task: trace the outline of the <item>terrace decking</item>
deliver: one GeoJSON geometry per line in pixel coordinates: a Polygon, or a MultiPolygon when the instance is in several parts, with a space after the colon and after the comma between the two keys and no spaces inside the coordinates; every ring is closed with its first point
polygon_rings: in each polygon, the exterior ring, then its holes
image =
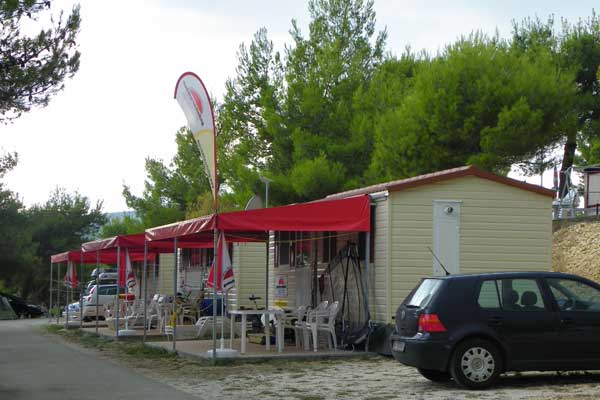
{"type": "MultiPolygon", "coordinates": [[[[272,345],[270,350],[266,350],[264,345],[253,343],[247,343],[246,354],[240,354],[234,359],[241,360],[257,360],[280,359],[314,359],[337,358],[366,357],[372,354],[361,351],[349,351],[341,350],[321,349],[317,352],[300,349],[293,345],[286,345],[281,353],[278,352],[276,346],[272,345]]],[[[178,340],[176,344],[176,352],[180,355],[204,360],[212,358],[212,340],[192,340],[182,341],[178,340]]],[[[172,351],[172,342],[168,341],[158,342],[147,341],[146,344],[151,347],[172,351]]],[[[234,339],[232,348],[239,352],[241,346],[240,339],[234,339]]],[[[226,346],[230,345],[228,337],[226,340],[226,346]]],[[[217,341],[217,347],[219,347],[219,341],[217,341]]]]}

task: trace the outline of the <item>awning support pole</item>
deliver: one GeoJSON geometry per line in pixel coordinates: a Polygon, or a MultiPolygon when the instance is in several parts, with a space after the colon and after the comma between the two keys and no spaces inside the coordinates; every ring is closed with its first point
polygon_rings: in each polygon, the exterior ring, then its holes
{"type": "Polygon", "coordinates": [[[49,293],[48,314],[49,321],[52,322],[52,312],[53,308],[52,304],[53,296],[52,292],[53,290],[53,264],[54,263],[50,262],[50,272],[49,293]]]}
{"type": "Polygon", "coordinates": [[[116,308],[115,312],[116,318],[116,336],[118,339],[119,335],[119,312],[120,302],[119,295],[121,284],[121,263],[121,259],[120,255],[121,251],[120,246],[117,246],[117,274],[118,272],[117,280],[116,303],[116,308]]]}
{"type": "Polygon", "coordinates": [[[79,288],[80,286],[79,295],[80,317],[80,329],[84,328],[83,327],[83,291],[84,287],[83,274],[83,254],[81,251],[80,256],[80,267],[79,288]]]}
{"type": "Polygon", "coordinates": [[[177,244],[177,236],[174,239],[174,265],[173,280],[174,278],[173,287],[173,293],[172,316],[171,321],[172,319],[173,336],[172,334],[173,339],[172,348],[175,353],[176,349],[176,331],[177,321],[176,310],[177,288],[177,271],[178,267],[177,244]]]}
{"type": "MultiPolygon", "coordinates": [[[[70,328],[69,327],[69,304],[70,302],[69,295],[71,287],[71,282],[69,282],[69,286],[67,286],[66,291],[66,301],[65,303],[66,305],[65,310],[66,308],[65,328],[66,329],[70,328]]],[[[67,267],[66,274],[68,274],[72,271],[70,271],[71,267],[71,262],[67,260],[67,267]]]]}
{"type": "MultiPolygon", "coordinates": [[[[369,275],[370,253],[370,237],[371,233],[368,231],[365,236],[365,292],[366,315],[370,317],[369,294],[369,275]]],[[[367,321],[368,326],[367,335],[365,346],[365,352],[369,352],[369,344],[370,324],[370,320],[367,321]]]]}
{"type": "MultiPolygon", "coordinates": [[[[269,310],[269,257],[270,237],[270,233],[271,232],[267,231],[266,252],[266,259],[265,282],[265,310],[269,310]]],[[[268,316],[266,317],[265,318],[265,324],[269,323],[268,316]]],[[[270,341],[270,338],[265,339],[270,341]]]]}
{"type": "MultiPolygon", "coordinates": [[[[98,277],[98,273],[95,278],[95,284],[96,282],[95,291],[95,310],[96,308],[95,315],[95,331],[96,335],[98,335],[99,323],[99,303],[98,305],[99,299],[99,282],[98,277]]],[[[99,267],[99,252],[97,249],[96,254],[96,269],[100,268],[99,267]]]]}
{"type": "Polygon", "coordinates": [[[143,343],[147,342],[146,341],[146,337],[147,311],[147,283],[148,281],[146,276],[147,272],[147,264],[148,246],[148,242],[144,240],[144,250],[143,271],[142,275],[143,297],[143,343]]]}
{"type": "Polygon", "coordinates": [[[60,317],[62,313],[60,307],[60,296],[61,292],[60,275],[60,263],[58,263],[57,266],[57,306],[58,310],[57,315],[57,324],[61,323],[60,322],[60,317]]]}

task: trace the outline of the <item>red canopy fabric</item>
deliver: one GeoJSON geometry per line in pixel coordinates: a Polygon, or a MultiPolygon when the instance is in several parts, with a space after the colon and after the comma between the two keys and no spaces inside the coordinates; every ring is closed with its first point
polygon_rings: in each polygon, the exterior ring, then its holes
{"type": "Polygon", "coordinates": [[[241,231],[245,232],[262,231],[302,231],[317,232],[330,231],[347,232],[370,231],[370,199],[368,195],[362,195],[338,200],[327,200],[277,207],[226,213],[218,216],[218,228],[225,231],[241,231]]]}
{"type": "MultiPolygon", "coordinates": [[[[215,229],[215,219],[214,215],[209,215],[188,220],[148,229],[145,232],[145,236],[148,241],[152,241],[167,240],[176,237],[190,236],[202,232],[208,232],[215,229]]],[[[198,237],[199,240],[203,238],[198,237]]]]}
{"type": "MultiPolygon", "coordinates": [[[[96,264],[96,262],[103,264],[116,264],[117,258],[117,253],[116,249],[112,249],[108,250],[100,251],[98,253],[94,252],[85,253],[80,250],[74,250],[56,254],[51,256],[51,264],[71,261],[78,264],[80,263],[87,264],[96,264]]],[[[137,250],[130,253],[130,257],[132,261],[143,261],[143,252],[137,250]]],[[[154,254],[149,254],[148,256],[149,260],[154,258],[154,254]]]]}
{"type": "Polygon", "coordinates": [[[217,218],[212,215],[193,219],[146,230],[146,239],[150,241],[170,240],[176,237],[184,243],[196,240],[212,243],[212,236],[208,233],[214,230],[218,223],[218,229],[225,231],[228,235],[226,240],[231,242],[266,240],[263,236],[255,234],[259,232],[272,231],[308,231],[319,232],[328,231],[353,232],[370,230],[370,199],[368,195],[362,195],[334,200],[327,200],[262,209],[233,212],[219,214],[217,218]]]}

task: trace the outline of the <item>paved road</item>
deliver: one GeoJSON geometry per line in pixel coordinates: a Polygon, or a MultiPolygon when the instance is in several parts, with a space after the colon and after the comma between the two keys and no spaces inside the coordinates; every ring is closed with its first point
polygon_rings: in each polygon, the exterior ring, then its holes
{"type": "Polygon", "coordinates": [[[30,400],[75,399],[80,400],[103,399],[112,400],[121,399],[152,400],[156,399],[183,400],[194,398],[171,387],[151,380],[129,369],[119,366],[97,357],[93,354],[85,352],[66,346],[56,339],[42,335],[39,327],[48,320],[19,320],[15,321],[0,321],[0,400],[30,400]]]}

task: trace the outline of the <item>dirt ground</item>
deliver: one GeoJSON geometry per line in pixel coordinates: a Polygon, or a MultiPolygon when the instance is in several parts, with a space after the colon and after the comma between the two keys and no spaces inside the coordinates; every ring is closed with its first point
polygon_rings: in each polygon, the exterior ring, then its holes
{"type": "Polygon", "coordinates": [[[563,374],[549,373],[512,374],[502,377],[497,388],[481,392],[476,392],[460,389],[451,382],[444,384],[435,384],[421,377],[415,369],[403,366],[392,359],[383,357],[374,357],[348,360],[288,361],[277,360],[258,363],[233,363],[215,366],[186,359],[135,344],[103,342],[89,336],[73,335],[67,338],[71,345],[80,347],[81,351],[95,352],[98,356],[131,368],[143,375],[203,399],[295,399],[310,400],[333,399],[482,399],[499,400],[506,399],[591,400],[600,397],[600,372],[563,374]]]}
{"type": "Polygon", "coordinates": [[[216,367],[220,370],[203,378],[194,368],[176,373],[171,370],[137,368],[143,373],[155,379],[201,398],[242,399],[277,399],[286,398],[295,399],[431,399],[435,400],[450,399],[567,399],[571,400],[596,399],[600,394],[600,374],[579,374],[558,376],[554,374],[535,374],[513,375],[502,378],[497,388],[483,392],[476,392],[459,389],[453,383],[443,384],[434,384],[421,377],[415,369],[403,366],[391,359],[377,358],[366,360],[355,360],[281,363],[230,367],[216,367]]]}

